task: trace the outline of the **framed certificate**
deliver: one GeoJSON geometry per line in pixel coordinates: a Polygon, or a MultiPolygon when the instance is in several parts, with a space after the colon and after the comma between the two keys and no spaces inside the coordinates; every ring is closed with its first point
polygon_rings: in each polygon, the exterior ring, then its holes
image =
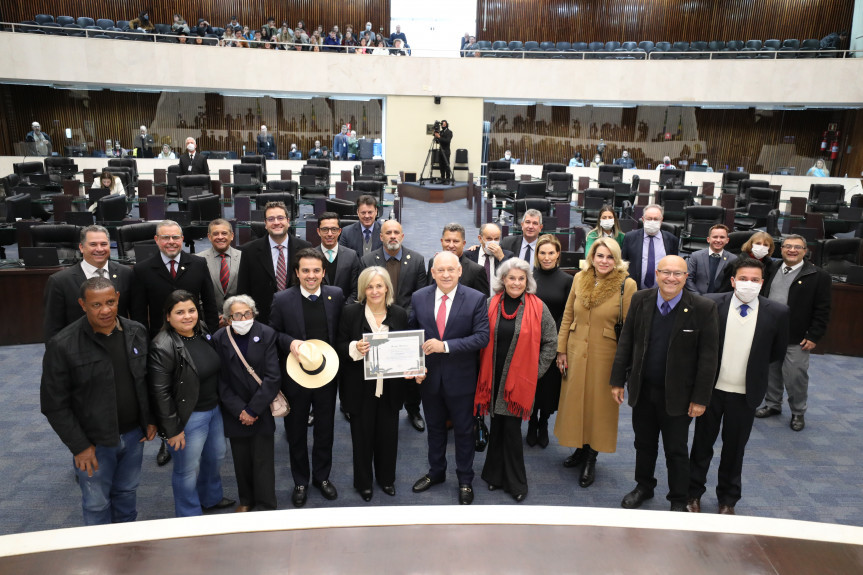
{"type": "Polygon", "coordinates": [[[364,374],[366,380],[373,380],[379,377],[386,378],[400,378],[424,373],[425,363],[425,357],[422,348],[424,341],[424,332],[420,330],[410,330],[375,334],[371,333],[364,333],[362,338],[370,343],[370,348],[364,359],[364,374]]]}

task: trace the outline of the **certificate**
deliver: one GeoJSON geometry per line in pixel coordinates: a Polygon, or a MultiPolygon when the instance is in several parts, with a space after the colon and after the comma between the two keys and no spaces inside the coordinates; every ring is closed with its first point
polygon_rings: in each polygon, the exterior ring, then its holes
{"type": "Polygon", "coordinates": [[[420,330],[411,330],[382,333],[363,333],[363,339],[370,343],[370,348],[364,359],[364,365],[365,379],[370,380],[380,378],[401,378],[413,375],[424,374],[425,358],[422,348],[424,341],[424,332],[420,330]]]}

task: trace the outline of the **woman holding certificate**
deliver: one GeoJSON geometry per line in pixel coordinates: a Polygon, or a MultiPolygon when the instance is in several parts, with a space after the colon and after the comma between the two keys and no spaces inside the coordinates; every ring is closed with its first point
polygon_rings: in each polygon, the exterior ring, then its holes
{"type": "Polygon", "coordinates": [[[394,298],[392,285],[386,268],[376,266],[364,269],[358,279],[357,303],[345,307],[342,313],[336,346],[342,368],[343,406],[351,415],[350,421],[353,451],[354,487],[365,501],[370,501],[373,493],[372,482],[374,475],[383,492],[391,496],[395,495],[395,475],[397,455],[399,412],[403,404],[405,378],[379,378],[367,381],[364,376],[364,359],[371,347],[363,334],[393,332],[407,329],[408,317],[405,309],[393,304],[394,298]]]}

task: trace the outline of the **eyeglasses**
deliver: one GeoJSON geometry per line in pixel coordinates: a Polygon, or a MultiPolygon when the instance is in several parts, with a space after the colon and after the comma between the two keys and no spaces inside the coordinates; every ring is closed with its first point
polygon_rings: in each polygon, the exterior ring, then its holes
{"type": "Polygon", "coordinates": [[[241,321],[245,319],[248,320],[254,318],[254,313],[252,310],[248,310],[245,312],[236,312],[231,314],[230,316],[233,321],[241,321]]]}
{"type": "Polygon", "coordinates": [[[783,250],[792,251],[801,251],[806,249],[806,247],[805,246],[795,245],[783,245],[782,248],[783,250]]]}
{"type": "Polygon", "coordinates": [[[266,217],[266,222],[270,223],[279,222],[283,222],[287,220],[288,219],[284,216],[269,216],[271,217],[266,217]]]}
{"type": "Polygon", "coordinates": [[[163,241],[167,241],[171,240],[175,241],[179,241],[184,237],[181,235],[159,235],[158,238],[163,241]]]}
{"type": "Polygon", "coordinates": [[[688,273],[683,271],[661,270],[656,270],[660,275],[667,278],[672,276],[676,278],[681,278],[688,273]]]}
{"type": "Polygon", "coordinates": [[[336,233],[340,231],[340,227],[320,227],[322,228],[318,228],[320,232],[325,234],[330,233],[336,233]]]}

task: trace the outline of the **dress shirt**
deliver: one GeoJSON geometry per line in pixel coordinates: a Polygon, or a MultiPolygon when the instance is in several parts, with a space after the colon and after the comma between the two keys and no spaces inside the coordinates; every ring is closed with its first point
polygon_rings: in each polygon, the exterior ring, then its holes
{"type": "MultiPolygon", "coordinates": [[[[445,303],[446,315],[446,319],[447,323],[451,311],[453,298],[455,297],[458,287],[457,283],[456,286],[447,294],[447,299],[445,303]]],[[[442,298],[444,294],[438,286],[435,291],[435,302],[433,314],[436,317],[442,301],[442,298]]],[[[449,353],[449,348],[446,341],[443,341],[445,349],[445,353],[449,353]]]]}
{"type": "MultiPolygon", "coordinates": [[[[797,264],[793,266],[791,266],[791,270],[787,271],[788,274],[794,273],[802,267],[805,262],[805,260],[803,260],[797,264]]],[[[783,274],[786,273],[786,267],[788,267],[783,260],[781,270],[783,274]]]]}
{"type": "Polygon", "coordinates": [[[179,273],[180,267],[180,252],[173,258],[169,258],[162,252],[159,253],[165,266],[169,274],[171,271],[170,261],[174,261],[176,265],[175,266],[175,273],[179,273]]]}
{"type": "Polygon", "coordinates": [[[94,277],[99,277],[99,274],[96,272],[100,269],[104,269],[105,273],[104,277],[110,280],[111,278],[109,272],[107,261],[103,268],[97,268],[93,266],[84,260],[81,260],[81,268],[84,274],[86,279],[90,279],[94,277]]]}
{"type": "Polygon", "coordinates": [[[715,388],[721,391],[746,395],[746,373],[757,321],[757,315],[759,302],[757,297],[747,304],[749,308],[746,317],[741,316],[740,307],[745,304],[734,293],[729,303],[729,310],[726,322],[725,340],[722,344],[722,358],[717,377],[715,388]]]}
{"type": "MultiPolygon", "coordinates": [[[[324,256],[328,259],[328,250],[332,250],[332,256],[334,260],[338,257],[338,247],[339,245],[337,240],[335,246],[332,248],[328,248],[321,243],[320,248],[324,254],[324,256]]],[[[333,263],[331,262],[328,261],[328,263],[333,263]]]]}
{"type": "MultiPolygon", "coordinates": [[[[384,322],[378,327],[374,314],[366,304],[364,311],[364,315],[373,333],[388,333],[389,328],[384,322]]],[[[357,341],[352,341],[349,345],[349,356],[355,361],[362,360],[365,356],[357,350],[357,341]]],[[[378,376],[376,380],[375,397],[381,397],[383,390],[383,376],[378,376]]]]}
{"type": "Polygon", "coordinates": [[[490,262],[490,275],[488,279],[490,286],[491,284],[491,280],[495,275],[498,263],[499,263],[495,256],[491,255],[485,253],[485,252],[481,245],[478,249],[479,250],[478,259],[478,264],[485,269],[485,262],[487,258],[490,262]]]}
{"type": "MultiPolygon", "coordinates": [[[[680,301],[682,297],[682,290],[679,294],[667,302],[669,305],[670,310],[668,312],[673,311],[676,306],[680,301]]],[[[662,296],[661,291],[658,291],[656,304],[657,308],[661,309],[662,304],[666,301],[662,296]]]]}
{"type": "Polygon", "coordinates": [[[301,295],[305,298],[309,299],[308,298],[313,295],[317,297],[321,297],[322,290],[320,286],[318,288],[316,292],[308,292],[304,287],[300,286],[301,295]]]}
{"type": "Polygon", "coordinates": [[[390,255],[388,251],[384,249],[385,262],[389,261],[391,259],[395,258],[396,260],[400,262],[402,258],[403,254],[403,251],[401,247],[398,252],[394,255],[390,255]]]}
{"type": "Polygon", "coordinates": [[[291,262],[289,261],[288,246],[288,239],[286,235],[285,240],[282,244],[276,243],[271,236],[268,235],[268,239],[270,246],[274,273],[277,273],[278,260],[279,254],[278,245],[283,245],[285,249],[284,255],[285,257],[285,263],[287,271],[287,285],[289,286],[291,282],[291,262]]]}
{"type": "Polygon", "coordinates": [[[519,257],[524,260],[533,265],[538,238],[530,243],[526,243],[523,237],[522,241],[521,246],[519,253],[519,257]],[[530,258],[529,260],[525,257],[525,253],[528,245],[530,246],[531,250],[530,258]]]}
{"type": "Polygon", "coordinates": [[[646,277],[650,243],[651,239],[657,240],[654,244],[655,264],[658,265],[659,261],[666,255],[663,236],[661,230],[655,236],[651,236],[645,232],[644,235],[642,252],[641,285],[644,285],[645,276],[646,277]]]}

